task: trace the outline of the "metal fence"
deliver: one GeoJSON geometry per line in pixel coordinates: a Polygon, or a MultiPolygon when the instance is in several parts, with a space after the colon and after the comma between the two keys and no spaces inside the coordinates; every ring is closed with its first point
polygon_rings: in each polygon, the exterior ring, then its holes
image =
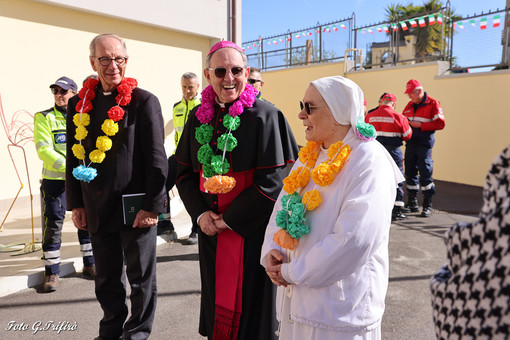
{"type": "Polygon", "coordinates": [[[365,56],[363,63],[363,68],[379,68],[423,62],[446,59],[448,43],[450,39],[451,31],[447,23],[450,11],[447,6],[439,10],[426,12],[411,16],[401,18],[397,21],[385,21],[356,28],[354,34],[355,48],[363,50],[365,56]],[[420,39],[428,39],[431,48],[418,43],[420,39]]]}
{"type": "Polygon", "coordinates": [[[452,72],[463,72],[508,68],[509,54],[509,35],[508,20],[504,18],[510,18],[508,10],[509,9],[452,20],[451,24],[453,33],[451,40],[451,44],[449,58],[452,72]]]}
{"type": "Polygon", "coordinates": [[[349,69],[370,68],[378,68],[440,60],[449,61],[451,72],[465,72],[498,68],[507,68],[509,59],[509,34],[508,21],[504,18],[510,18],[508,9],[462,18],[453,16],[448,2],[446,6],[438,10],[421,13],[410,17],[401,18],[397,21],[385,21],[357,27],[355,13],[349,18],[301,30],[245,42],[242,46],[248,58],[250,66],[265,70],[341,60],[351,61],[349,69]]]}
{"type": "Polygon", "coordinates": [[[288,67],[340,60],[344,58],[344,50],[349,49],[352,44],[353,17],[342,20],[300,30],[265,38],[244,42],[242,47],[248,58],[250,66],[259,68],[263,70],[288,67]]]}

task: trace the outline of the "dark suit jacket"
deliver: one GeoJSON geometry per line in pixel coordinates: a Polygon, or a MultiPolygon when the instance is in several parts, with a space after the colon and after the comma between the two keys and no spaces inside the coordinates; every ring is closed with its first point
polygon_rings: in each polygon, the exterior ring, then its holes
{"type": "Polygon", "coordinates": [[[157,98],[149,92],[138,88],[133,90],[131,103],[123,107],[126,113],[123,119],[119,122],[119,132],[111,137],[113,144],[102,163],[91,163],[87,155],[94,149],[97,137],[104,135],[100,128],[107,116],[107,111],[115,105],[116,89],[109,95],[105,96],[98,85],[92,103],[94,108],[89,112],[91,123],[87,126],[88,134],[82,142],[86,152],[85,165],[91,164],[98,172],[97,177],[89,183],[76,180],[72,174],[73,169],[82,163],[75,157],[71,148],[76,143],[73,117],[77,112],[76,105],[79,100],[78,94],[69,100],[67,115],[67,135],[66,192],[67,210],[85,207],[89,232],[94,233],[100,230],[104,232],[115,232],[126,226],[123,225],[122,194],[142,193],[146,194],[142,209],[159,214],[166,211],[165,183],[167,174],[167,159],[164,149],[164,127],[160,104],[157,98]]]}

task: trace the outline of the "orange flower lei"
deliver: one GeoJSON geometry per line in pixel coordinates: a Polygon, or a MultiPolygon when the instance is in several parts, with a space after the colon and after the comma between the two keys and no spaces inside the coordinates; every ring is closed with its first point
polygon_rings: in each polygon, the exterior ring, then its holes
{"type": "Polygon", "coordinates": [[[310,228],[305,222],[304,215],[307,210],[312,210],[318,207],[322,202],[320,194],[316,187],[319,186],[329,186],[334,180],[343,167],[349,156],[351,151],[350,146],[340,141],[330,146],[327,153],[329,159],[315,167],[319,154],[319,149],[321,142],[316,142],[310,141],[299,151],[299,160],[305,165],[292,171],[283,181],[284,184],[283,189],[289,195],[285,195],[281,198],[283,209],[277,212],[276,219],[276,223],[281,229],[273,236],[273,241],[281,247],[292,250],[298,245],[298,239],[304,235],[309,233],[310,228]],[[309,183],[311,177],[316,186],[311,190],[304,193],[300,200],[299,191],[309,183]]]}

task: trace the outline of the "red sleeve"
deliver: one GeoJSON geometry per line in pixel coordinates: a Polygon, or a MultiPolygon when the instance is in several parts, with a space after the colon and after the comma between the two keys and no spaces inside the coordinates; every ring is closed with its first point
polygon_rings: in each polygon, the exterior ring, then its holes
{"type": "Polygon", "coordinates": [[[399,118],[399,122],[401,130],[402,135],[402,139],[403,141],[407,141],[411,139],[412,135],[412,130],[406,117],[402,115],[399,114],[398,116],[399,118]]]}
{"type": "Polygon", "coordinates": [[[438,100],[433,100],[431,104],[431,110],[430,114],[432,121],[430,122],[425,122],[421,124],[421,130],[424,131],[428,131],[441,130],[443,129],[445,125],[445,121],[442,109],[438,100]]]}

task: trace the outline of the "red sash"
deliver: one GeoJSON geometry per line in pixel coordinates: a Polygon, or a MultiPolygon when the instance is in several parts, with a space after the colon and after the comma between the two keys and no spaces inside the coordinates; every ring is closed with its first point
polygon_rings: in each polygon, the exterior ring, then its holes
{"type": "MultiPolygon", "coordinates": [[[[216,263],[215,270],[216,277],[215,288],[215,323],[213,335],[213,340],[236,340],[238,335],[242,306],[243,267],[244,253],[244,239],[238,234],[232,230],[228,229],[217,235],[216,263]]],[[[218,195],[218,209],[220,213],[224,213],[232,201],[245,189],[253,184],[253,174],[254,170],[240,173],[234,173],[230,170],[226,175],[236,178],[236,185],[232,191],[226,194],[222,194],[218,195]]],[[[200,186],[201,191],[206,191],[202,184],[206,181],[201,175],[200,186]]]]}

